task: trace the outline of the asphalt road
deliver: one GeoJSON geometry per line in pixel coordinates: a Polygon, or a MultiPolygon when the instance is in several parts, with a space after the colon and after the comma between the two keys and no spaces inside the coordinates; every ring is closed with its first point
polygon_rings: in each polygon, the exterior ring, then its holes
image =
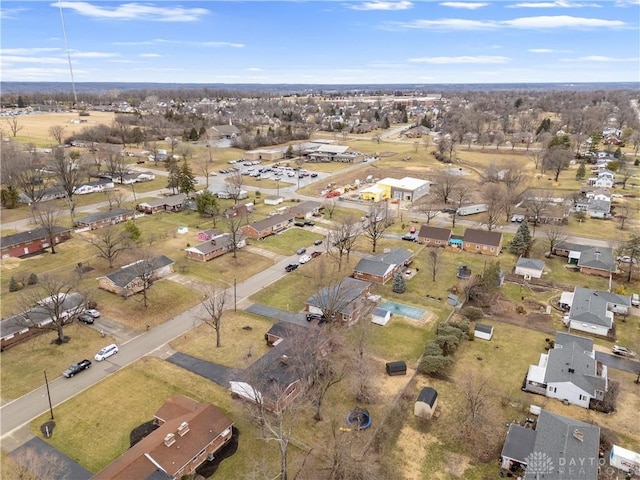
{"type": "Polygon", "coordinates": [[[640,362],[632,359],[620,356],[597,351],[595,351],[595,359],[610,368],[623,371],[634,374],[640,373],[640,362]]]}

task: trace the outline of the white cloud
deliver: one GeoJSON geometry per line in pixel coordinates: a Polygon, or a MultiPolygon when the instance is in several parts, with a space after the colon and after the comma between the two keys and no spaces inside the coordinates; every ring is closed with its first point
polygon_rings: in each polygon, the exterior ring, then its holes
{"type": "MultiPolygon", "coordinates": [[[[31,68],[12,69],[9,71],[3,72],[3,80],[8,81],[51,81],[52,78],[62,78],[67,79],[69,75],[69,68],[41,68],[33,67],[31,68]]],[[[78,77],[86,73],[84,70],[75,69],[74,74],[78,77]]]]}
{"type": "Polygon", "coordinates": [[[627,62],[637,62],[639,58],[635,57],[619,58],[615,57],[601,56],[593,55],[591,56],[585,56],[572,59],[564,59],[561,61],[568,62],[591,62],[604,63],[627,62]]]}
{"type": "Polygon", "coordinates": [[[75,58],[111,58],[119,56],[119,53],[93,52],[77,52],[71,51],[70,55],[75,58]]]}
{"type": "Polygon", "coordinates": [[[502,64],[507,63],[511,60],[507,57],[499,56],[485,56],[481,55],[479,56],[468,56],[446,57],[427,57],[411,58],[407,61],[414,63],[419,63],[438,64],[442,65],[447,64],[502,64]]]}
{"type": "Polygon", "coordinates": [[[25,11],[26,11],[26,9],[20,8],[5,8],[7,7],[0,9],[0,19],[4,20],[13,19],[17,18],[19,14],[25,11]]]}
{"type": "Polygon", "coordinates": [[[447,2],[443,2],[438,5],[445,7],[463,9],[473,10],[484,7],[491,5],[489,3],[479,2],[467,2],[449,1],[447,2]]]}
{"type": "Polygon", "coordinates": [[[142,53],[138,56],[146,58],[157,58],[162,57],[162,55],[155,53],[142,53]]]}
{"type": "Polygon", "coordinates": [[[545,48],[532,48],[527,50],[528,52],[533,53],[539,54],[556,53],[569,53],[572,51],[568,50],[561,50],[545,48]]]}
{"type": "Polygon", "coordinates": [[[390,22],[383,24],[381,28],[394,29],[420,29],[443,30],[481,30],[507,28],[528,29],[554,29],[571,28],[578,29],[601,28],[614,28],[626,26],[625,22],[618,20],[609,20],[594,18],[577,17],[563,15],[559,16],[547,16],[521,17],[503,21],[485,20],[449,19],[425,20],[420,19],[409,22],[390,22]]]}
{"type": "Polygon", "coordinates": [[[507,8],[576,8],[584,8],[588,7],[593,8],[600,8],[601,5],[593,3],[588,3],[574,2],[563,0],[554,0],[556,1],[544,2],[525,2],[517,3],[512,5],[508,5],[507,8]]]}
{"type": "Polygon", "coordinates": [[[263,70],[263,69],[256,67],[251,67],[247,69],[248,71],[255,72],[262,72],[263,70]]]}
{"type": "Polygon", "coordinates": [[[81,1],[66,1],[58,3],[51,3],[52,7],[72,10],[79,14],[93,18],[123,20],[141,20],[165,22],[190,22],[197,21],[210,12],[206,9],[200,8],[193,8],[154,6],[155,5],[136,3],[124,3],[112,8],[108,8],[81,1]]]}
{"type": "Polygon", "coordinates": [[[59,48],[15,48],[11,49],[0,49],[0,56],[9,55],[27,55],[48,52],[56,52],[62,50],[59,48]]]}
{"type": "Polygon", "coordinates": [[[614,6],[619,7],[640,6],[640,0],[615,0],[614,6]]]}
{"type": "Polygon", "coordinates": [[[348,5],[348,8],[365,11],[376,10],[390,11],[405,10],[413,8],[413,3],[409,1],[405,0],[398,1],[396,2],[392,1],[388,1],[374,0],[375,1],[364,2],[360,4],[354,5],[348,5]]]}
{"type": "MultiPolygon", "coordinates": [[[[244,44],[240,43],[213,41],[211,42],[201,42],[193,43],[200,45],[210,47],[225,47],[240,48],[244,48],[245,46],[244,44]]],[[[189,43],[191,42],[186,42],[189,43]]]]}
{"type": "Polygon", "coordinates": [[[21,63],[44,64],[64,64],[68,62],[65,58],[47,57],[20,56],[18,55],[2,55],[1,59],[3,63],[11,64],[14,63],[21,63]]]}

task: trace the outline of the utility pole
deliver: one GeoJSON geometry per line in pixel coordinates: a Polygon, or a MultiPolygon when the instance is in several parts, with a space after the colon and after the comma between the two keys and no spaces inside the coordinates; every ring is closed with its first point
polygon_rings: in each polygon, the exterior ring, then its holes
{"type": "Polygon", "coordinates": [[[50,410],[51,420],[54,420],[54,416],[52,407],[52,403],[50,393],[46,370],[44,370],[44,375],[47,393],[49,405],[50,410]]]}

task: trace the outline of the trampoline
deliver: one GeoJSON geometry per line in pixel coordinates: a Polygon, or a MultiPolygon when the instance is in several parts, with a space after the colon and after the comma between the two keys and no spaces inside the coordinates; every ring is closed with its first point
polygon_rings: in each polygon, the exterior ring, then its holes
{"type": "Polygon", "coordinates": [[[371,418],[369,412],[365,409],[356,408],[347,414],[346,422],[349,427],[361,430],[369,428],[371,424],[371,418]]]}
{"type": "Polygon", "coordinates": [[[388,301],[380,305],[380,308],[389,311],[393,314],[399,315],[411,318],[418,320],[421,320],[427,311],[419,308],[388,301]]]}

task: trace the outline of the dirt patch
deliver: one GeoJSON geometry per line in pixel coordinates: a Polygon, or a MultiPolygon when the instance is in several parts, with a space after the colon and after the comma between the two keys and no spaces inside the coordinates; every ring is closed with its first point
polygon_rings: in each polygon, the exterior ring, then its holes
{"type": "Polygon", "coordinates": [[[408,480],[420,480],[423,478],[422,473],[422,467],[431,446],[440,443],[436,437],[430,434],[418,431],[408,425],[404,425],[398,437],[398,440],[395,446],[397,456],[403,459],[403,465],[401,478],[408,480]]]}
{"type": "Polygon", "coordinates": [[[132,447],[159,427],[159,425],[155,424],[154,421],[150,421],[140,425],[132,430],[130,434],[130,448],[132,447]]]}

